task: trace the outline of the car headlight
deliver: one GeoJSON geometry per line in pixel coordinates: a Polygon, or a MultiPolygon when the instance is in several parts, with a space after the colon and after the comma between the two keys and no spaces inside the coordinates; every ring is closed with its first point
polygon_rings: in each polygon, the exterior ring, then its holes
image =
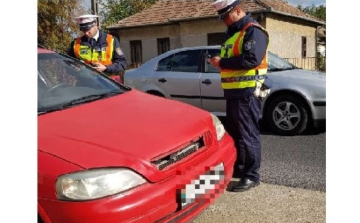
{"type": "Polygon", "coordinates": [[[213,121],[214,126],[216,130],[217,138],[218,141],[220,141],[224,135],[225,134],[225,130],[223,125],[217,116],[216,116],[212,114],[211,114],[213,121]]]}
{"type": "Polygon", "coordinates": [[[104,169],[99,169],[89,170],[63,175],[58,178],[56,182],[56,190],[58,199],[63,200],[88,200],[95,199],[119,193],[135,187],[145,183],[146,181],[145,179],[136,173],[128,169],[122,168],[106,168],[104,169]]]}

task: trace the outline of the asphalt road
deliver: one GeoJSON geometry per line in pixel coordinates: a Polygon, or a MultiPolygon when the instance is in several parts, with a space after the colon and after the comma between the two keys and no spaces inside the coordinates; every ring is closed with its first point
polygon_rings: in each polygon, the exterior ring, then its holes
{"type": "MultiPolygon", "coordinates": [[[[261,127],[261,135],[262,157],[260,172],[260,181],[264,183],[278,185],[321,191],[326,192],[326,126],[320,128],[307,130],[304,134],[296,136],[281,136],[275,135],[262,124],[261,127]]],[[[224,118],[220,118],[221,120],[226,126],[226,122],[224,118]]]]}
{"type": "Polygon", "coordinates": [[[261,181],[265,183],[288,186],[299,188],[323,191],[326,191],[326,135],[325,128],[311,132],[306,135],[295,136],[287,137],[271,135],[264,131],[261,136],[262,150],[262,161],[260,171],[261,177],[261,181]]]}

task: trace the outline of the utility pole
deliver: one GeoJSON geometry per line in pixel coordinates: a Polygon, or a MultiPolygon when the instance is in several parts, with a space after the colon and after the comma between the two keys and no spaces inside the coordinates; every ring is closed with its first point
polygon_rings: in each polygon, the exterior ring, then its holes
{"type": "MultiPolygon", "coordinates": [[[[98,15],[99,17],[98,10],[98,0],[91,0],[91,10],[93,14],[94,12],[94,15],[98,15]]],[[[100,27],[100,20],[101,19],[97,18],[97,22],[99,29],[100,27]]]]}

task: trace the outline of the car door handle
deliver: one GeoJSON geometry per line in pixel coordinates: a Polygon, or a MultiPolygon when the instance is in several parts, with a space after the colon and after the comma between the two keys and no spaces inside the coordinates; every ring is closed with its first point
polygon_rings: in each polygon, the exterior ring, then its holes
{"type": "Polygon", "coordinates": [[[204,79],[206,80],[202,81],[202,83],[208,85],[212,84],[212,82],[208,79],[204,79]]]}
{"type": "Polygon", "coordinates": [[[162,78],[158,80],[159,82],[164,83],[168,81],[164,78],[162,78]]]}

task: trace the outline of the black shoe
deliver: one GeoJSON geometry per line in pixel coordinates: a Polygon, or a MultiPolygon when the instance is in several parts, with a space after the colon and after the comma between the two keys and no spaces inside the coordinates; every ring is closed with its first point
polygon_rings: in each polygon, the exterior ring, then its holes
{"type": "Polygon", "coordinates": [[[260,183],[259,181],[257,182],[251,180],[247,178],[244,178],[234,186],[232,190],[235,192],[242,192],[250,189],[250,188],[258,186],[260,183]]]}

